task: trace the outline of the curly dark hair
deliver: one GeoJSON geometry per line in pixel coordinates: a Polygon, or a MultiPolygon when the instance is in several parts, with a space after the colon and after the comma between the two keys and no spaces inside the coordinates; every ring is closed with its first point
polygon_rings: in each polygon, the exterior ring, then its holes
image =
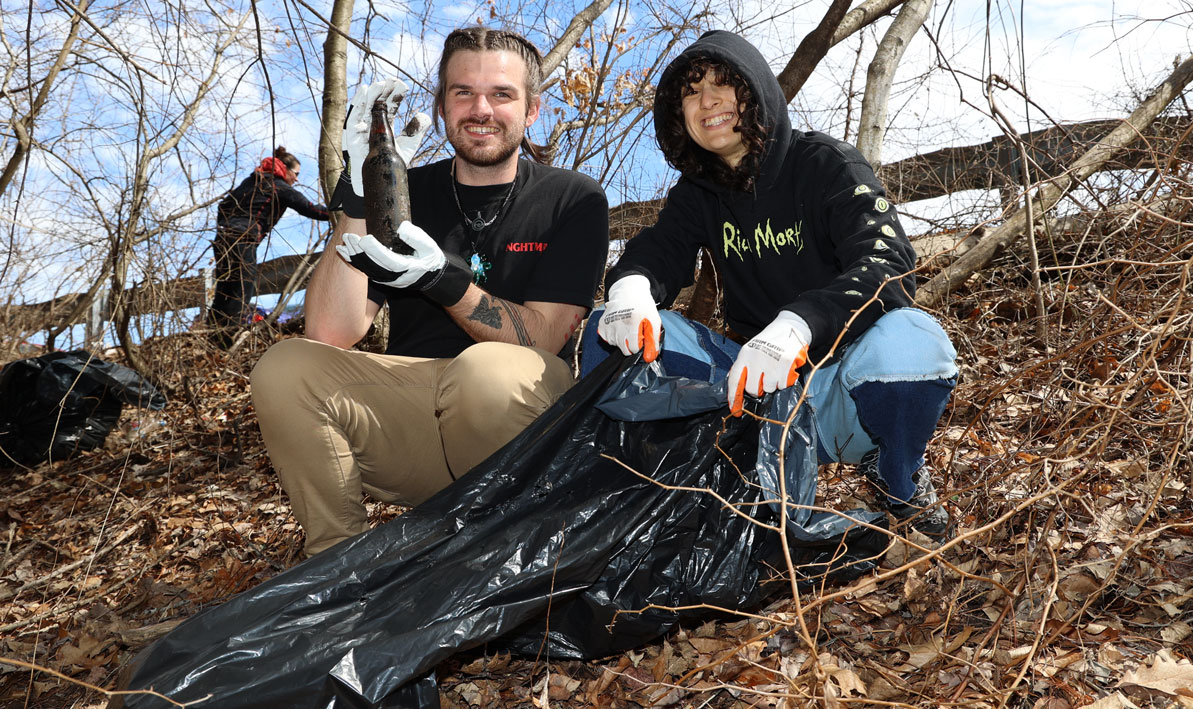
{"type": "Polygon", "coordinates": [[[752,188],[763,153],[767,132],[760,119],[758,103],[743,76],[729,64],[706,56],[691,61],[683,72],[672,77],[656,91],[656,105],[662,106],[665,113],[658,132],[657,140],[667,162],[685,175],[704,178],[729,188],[746,191],[752,188]],[[739,106],[744,106],[734,130],[741,134],[747,154],[735,168],[731,168],[725,161],[696,144],[687,132],[683,112],[683,98],[689,86],[703,80],[710,72],[718,86],[733,85],[739,106]]]}

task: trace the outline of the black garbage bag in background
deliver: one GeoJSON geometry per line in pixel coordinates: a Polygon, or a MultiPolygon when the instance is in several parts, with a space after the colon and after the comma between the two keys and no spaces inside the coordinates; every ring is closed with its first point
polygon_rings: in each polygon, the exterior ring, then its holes
{"type": "Polygon", "coordinates": [[[33,466],[47,459],[60,460],[99,447],[118,421],[124,404],[159,410],[165,406],[165,397],[132,369],[93,357],[87,351],[57,352],[9,363],[0,372],[0,468],[14,465],[33,466]]]}
{"type": "MultiPolygon", "coordinates": [[[[455,653],[487,642],[534,653],[545,643],[550,657],[597,657],[636,646],[708,612],[654,609],[613,618],[617,610],[635,611],[650,602],[671,607],[703,603],[728,608],[755,608],[768,592],[790,586],[762,583],[781,558],[778,535],[753,522],[776,525],[775,495],[752,479],[759,445],[759,422],[751,417],[724,419],[724,385],[662,377],[657,364],[648,365],[612,358],[602,363],[513,441],[456,483],[394,520],[328,550],[224,604],[191,618],[138,655],[128,689],[152,689],[183,703],[210,697],[201,707],[362,707],[437,706],[433,667],[455,653]],[[596,407],[637,398],[641,406],[660,404],[666,415],[656,420],[621,422],[596,407]],[[707,488],[736,505],[736,513],[712,495],[691,488],[707,488]]],[[[870,535],[850,541],[856,556],[873,555],[885,542],[870,535]]],[[[808,460],[808,436],[788,435],[793,460],[808,460]]],[[[145,694],[126,697],[126,706],[155,707],[167,704],[145,694]]],[[[842,539],[818,540],[836,553],[842,539]]],[[[825,551],[809,546],[808,559],[825,551]]]]}

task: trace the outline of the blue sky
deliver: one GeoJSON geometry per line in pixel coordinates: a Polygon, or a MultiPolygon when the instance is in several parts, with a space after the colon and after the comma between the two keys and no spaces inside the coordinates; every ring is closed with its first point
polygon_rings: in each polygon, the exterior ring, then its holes
{"type": "MultiPolygon", "coordinates": [[[[945,146],[982,142],[1001,132],[989,117],[979,78],[993,72],[1025,87],[1039,107],[1030,107],[1008,91],[996,98],[1022,129],[1043,127],[1049,116],[1066,121],[1122,116],[1169,70],[1176,55],[1190,52],[1193,11],[1187,0],[1126,3],[1106,0],[992,1],[988,26],[986,0],[937,3],[927,24],[936,42],[921,33],[911,43],[896,79],[884,159],[890,161],[945,146]]],[[[219,97],[196,118],[201,128],[151,174],[152,208],[165,212],[213,198],[245,177],[276,144],[285,145],[305,163],[299,187],[313,199],[322,199],[315,186],[323,29],[306,7],[272,0],[256,4],[267,63],[256,62],[255,34],[225,58],[213,90],[219,97]],[[187,169],[200,176],[191,186],[177,178],[187,169]]],[[[40,155],[31,160],[21,207],[15,212],[8,193],[0,207],[19,245],[36,245],[38,266],[4,274],[10,285],[20,278],[15,300],[28,301],[85,288],[94,257],[82,239],[58,241],[64,233],[100,234],[96,212],[119,212],[121,182],[137,144],[128,136],[135,86],[147,88],[141,99],[169,114],[172,88],[185,94],[194,88],[122,75],[130,93],[110,92],[109,85],[83,75],[73,78],[66,117],[39,125],[42,140],[59,130],[63,141],[79,140],[81,164],[69,167],[40,155]],[[63,186],[75,179],[72,168],[85,177],[102,209],[69,200],[63,186]],[[86,137],[88,123],[122,120],[125,127],[98,139],[86,137]]],[[[418,78],[431,76],[443,37],[451,28],[480,20],[522,29],[544,49],[583,2],[479,3],[429,4],[382,1],[358,4],[352,33],[371,47],[418,78]]],[[[147,17],[117,19],[106,31],[137,51],[134,58],[150,74],[165,74],[164,66],[188,62],[201,77],[211,54],[204,48],[225,22],[255,22],[242,6],[230,6],[217,20],[192,11],[184,17],[163,4],[147,17]]],[[[851,102],[843,88],[864,83],[865,62],[857,63],[858,52],[868,58],[888,19],[834,48],[791,106],[795,125],[843,135],[851,102]]],[[[689,42],[703,28],[739,28],[781,69],[796,44],[823,15],[829,0],[802,0],[779,12],[771,1],[740,0],[722,5],[686,34],[689,42]]],[[[649,120],[636,126],[636,150],[619,161],[627,168],[606,181],[611,203],[658,196],[674,178],[657,155],[649,120]]],[[[167,249],[142,256],[143,264],[169,262],[174,268],[194,270],[211,262],[210,240],[215,208],[196,211],[182,223],[187,231],[167,249]]],[[[596,25],[600,31],[622,22],[634,38],[659,25],[680,24],[693,12],[686,6],[661,11],[658,4],[635,0],[610,8],[596,25]]],[[[319,238],[322,226],[290,213],[274,231],[260,258],[304,251],[319,238]]],[[[349,82],[370,81],[394,71],[352,47],[349,53],[349,82]]],[[[33,19],[38,31],[55,38],[63,33],[63,13],[49,2],[33,19]]],[[[625,55],[620,68],[639,67],[665,49],[649,42],[625,55]]],[[[980,194],[929,205],[904,205],[905,211],[963,211],[980,194]]],[[[18,48],[25,14],[7,12],[2,32],[18,48]]],[[[540,141],[555,118],[548,112],[535,128],[540,141]]],[[[309,4],[320,15],[330,11],[330,1],[309,4]]],[[[429,99],[415,95],[412,108],[429,109],[429,99]]],[[[582,168],[596,173],[601,156],[582,168]]],[[[576,67],[584,52],[577,49],[569,63],[576,67]]],[[[118,62],[109,61],[104,70],[119,73],[118,62]]],[[[156,128],[168,131],[172,122],[164,117],[156,128]]],[[[561,104],[549,93],[548,106],[561,104]]]]}

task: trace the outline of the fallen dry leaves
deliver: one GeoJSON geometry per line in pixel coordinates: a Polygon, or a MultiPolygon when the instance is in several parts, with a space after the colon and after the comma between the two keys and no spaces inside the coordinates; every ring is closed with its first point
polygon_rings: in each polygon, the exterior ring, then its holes
{"type": "MultiPolygon", "coordinates": [[[[1056,234],[1047,264],[1095,264],[1050,272],[1045,295],[1050,311],[1048,341],[1035,340],[1026,270],[1012,255],[956,293],[942,319],[958,347],[963,376],[930,452],[960,539],[932,554],[896,539],[876,575],[780,598],[757,614],[686,627],[632,652],[587,662],[519,658],[482,648],[453,658],[439,668],[443,702],[448,707],[780,707],[829,706],[1193,707],[1193,507],[1190,502],[1193,311],[1189,299],[1191,245],[1179,227],[1190,215],[1143,216],[1123,232],[1120,224],[1091,220],[1086,233],[1056,234]]],[[[0,476],[0,656],[55,670],[81,682],[111,689],[119,669],[168,622],[191,615],[294,565],[302,542],[261,444],[247,389],[247,373],[270,339],[263,335],[233,355],[212,350],[196,337],[177,335],[145,346],[172,395],[166,411],[151,416],[129,410],[103,450],[0,476]]],[[[103,695],[23,665],[0,665],[0,705],[100,706],[103,695]]],[[[824,468],[822,503],[874,498],[848,466],[824,468]]],[[[387,520],[401,510],[378,504],[370,508],[375,521],[387,520]]]]}

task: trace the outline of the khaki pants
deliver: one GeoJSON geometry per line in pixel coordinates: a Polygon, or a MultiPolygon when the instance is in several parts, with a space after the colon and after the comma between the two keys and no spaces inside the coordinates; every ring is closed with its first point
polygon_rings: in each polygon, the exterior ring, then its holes
{"type": "Polygon", "coordinates": [[[296,516],[307,533],[306,552],[313,555],[369,528],[361,492],[384,501],[407,505],[418,505],[502,447],[551,405],[574,383],[569,368],[562,359],[539,349],[500,343],[478,343],[452,359],[429,359],[380,355],[347,350],[305,339],[286,339],[270,348],[251,372],[252,395],[264,441],[296,516]]]}

